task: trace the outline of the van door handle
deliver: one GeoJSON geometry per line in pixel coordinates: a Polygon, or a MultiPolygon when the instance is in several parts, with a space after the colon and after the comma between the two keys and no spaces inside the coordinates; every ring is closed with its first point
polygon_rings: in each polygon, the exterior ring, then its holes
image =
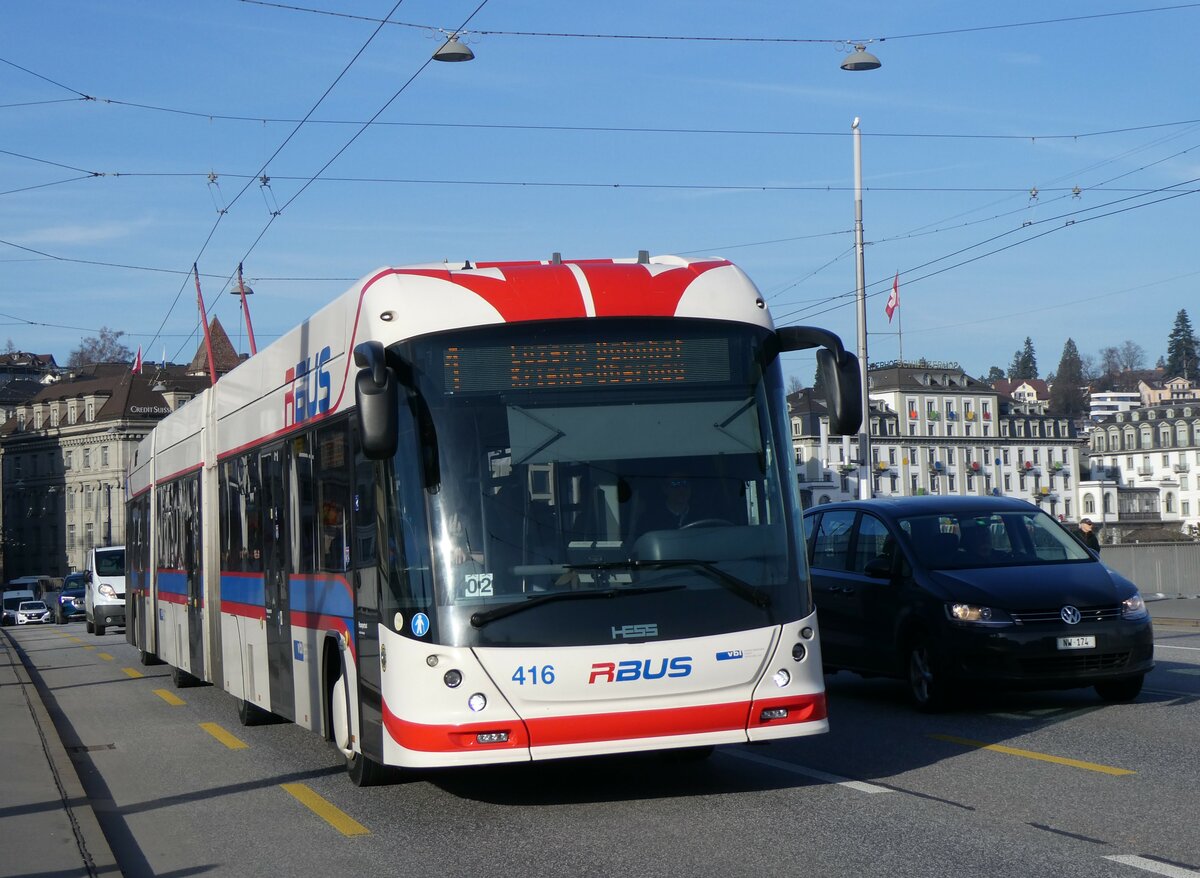
{"type": "Polygon", "coordinates": [[[853,586],[843,586],[840,590],[842,594],[852,595],[856,592],[856,588],[853,586]]]}

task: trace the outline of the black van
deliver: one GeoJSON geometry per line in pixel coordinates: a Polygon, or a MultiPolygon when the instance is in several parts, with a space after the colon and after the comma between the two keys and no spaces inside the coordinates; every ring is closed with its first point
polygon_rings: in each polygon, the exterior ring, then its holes
{"type": "Polygon", "coordinates": [[[825,668],[906,679],[913,703],[923,711],[943,707],[957,691],[997,687],[1052,689],[1093,686],[1104,701],[1130,701],[1139,694],[1145,674],[1154,667],[1151,619],[1135,585],[1110,569],[1058,522],[1034,505],[1011,497],[930,496],[828,503],[805,511],[804,524],[825,668]]]}

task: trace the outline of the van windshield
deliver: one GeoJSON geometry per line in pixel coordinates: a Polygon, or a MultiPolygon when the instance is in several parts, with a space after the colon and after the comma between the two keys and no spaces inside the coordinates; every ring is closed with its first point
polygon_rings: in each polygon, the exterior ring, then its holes
{"type": "Polygon", "coordinates": [[[102,576],[125,576],[125,551],[123,547],[115,548],[96,551],[96,573],[102,576]]]}
{"type": "Polygon", "coordinates": [[[1095,560],[1085,547],[1048,515],[1035,509],[1026,511],[948,513],[908,517],[899,521],[901,530],[907,535],[920,563],[928,569],[939,570],[1016,565],[1086,562],[1095,560]]]}

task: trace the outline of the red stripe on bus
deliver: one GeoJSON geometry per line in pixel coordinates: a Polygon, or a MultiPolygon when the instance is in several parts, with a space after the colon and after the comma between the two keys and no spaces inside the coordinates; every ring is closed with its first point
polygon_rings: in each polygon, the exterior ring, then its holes
{"type": "Polygon", "coordinates": [[[578,744],[709,733],[820,721],[827,717],[825,694],[813,694],[733,703],[653,710],[528,719],[511,723],[478,723],[444,726],[415,723],[398,717],[384,703],[384,724],[394,741],[408,749],[429,752],[447,752],[470,748],[494,748],[578,744]],[[477,744],[474,735],[489,731],[508,731],[510,740],[505,744],[477,744]],[[762,714],[765,709],[787,709],[787,717],[763,720],[762,714]]]}
{"type": "Polygon", "coordinates": [[[188,596],[183,594],[159,590],[158,595],[158,600],[165,602],[182,605],[188,604],[188,596]]]}
{"type": "Polygon", "coordinates": [[[265,606],[222,600],[221,605],[221,609],[223,613],[259,620],[265,620],[265,606]]]}
{"type": "Polygon", "coordinates": [[[317,631],[335,630],[341,634],[356,664],[357,663],[356,646],[350,629],[347,622],[344,618],[322,614],[294,611],[290,612],[291,625],[317,631]]]}

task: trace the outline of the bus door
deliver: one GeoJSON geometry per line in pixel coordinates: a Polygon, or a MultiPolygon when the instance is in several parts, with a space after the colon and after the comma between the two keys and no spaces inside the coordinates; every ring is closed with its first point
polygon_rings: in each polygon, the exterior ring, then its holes
{"type": "Polygon", "coordinates": [[[260,456],[260,468],[262,495],[262,558],[263,564],[265,617],[271,712],[294,720],[293,646],[288,579],[288,537],[285,446],[278,445],[264,451],[260,456]]]}
{"type": "Polygon", "coordinates": [[[200,554],[201,540],[201,519],[198,475],[185,480],[180,487],[183,495],[181,507],[184,517],[181,537],[183,541],[183,569],[187,578],[186,622],[189,658],[189,673],[203,680],[207,675],[204,665],[204,618],[203,579],[200,554]]]}

